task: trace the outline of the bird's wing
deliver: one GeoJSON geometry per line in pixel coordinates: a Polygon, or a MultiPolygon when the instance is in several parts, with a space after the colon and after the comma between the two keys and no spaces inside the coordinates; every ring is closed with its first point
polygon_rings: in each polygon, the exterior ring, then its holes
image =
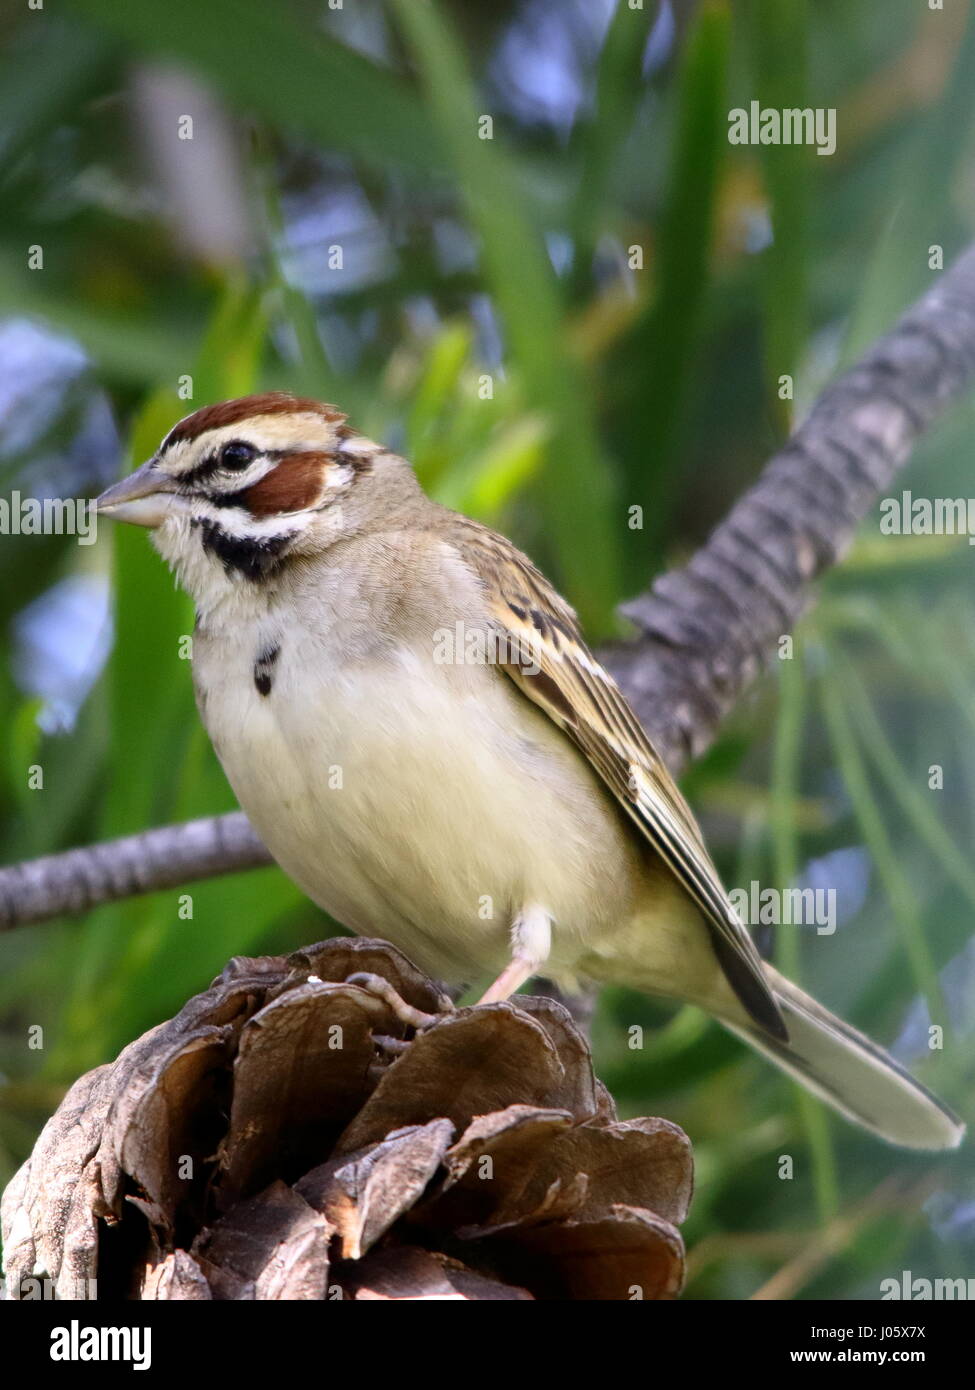
{"type": "Polygon", "coordinates": [[[702,912],[709,928],[715,952],[732,987],[755,1021],[772,1035],[784,1039],[788,1034],[765,978],[760,956],[721,883],[691,810],[612,677],[602,667],[584,643],[575,613],[531,563],[502,537],[466,520],[455,534],[456,548],[484,587],[490,614],[512,657],[503,668],[516,685],[568,735],[702,912]]]}

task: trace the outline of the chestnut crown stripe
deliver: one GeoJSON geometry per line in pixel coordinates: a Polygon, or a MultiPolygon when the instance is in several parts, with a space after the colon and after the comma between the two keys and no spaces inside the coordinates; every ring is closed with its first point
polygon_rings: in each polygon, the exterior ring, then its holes
{"type": "Polygon", "coordinates": [[[340,428],[345,424],[347,416],[335,407],[310,398],[298,397],[286,392],[272,392],[244,397],[201,408],[177,423],[165,438],[161,447],[162,452],[178,443],[195,440],[207,431],[237,424],[257,416],[297,413],[316,414],[340,428]]]}

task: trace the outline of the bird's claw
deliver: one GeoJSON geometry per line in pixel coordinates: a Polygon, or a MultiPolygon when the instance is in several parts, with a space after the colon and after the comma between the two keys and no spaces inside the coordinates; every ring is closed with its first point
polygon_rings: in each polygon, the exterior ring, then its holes
{"type": "Polygon", "coordinates": [[[399,1022],[419,1032],[426,1031],[441,1022],[445,1016],[454,1011],[454,1005],[446,995],[441,995],[439,1001],[439,1012],[435,1014],[426,1013],[407,1003],[389,982],[377,974],[366,972],[359,972],[348,977],[346,983],[362,989],[380,999],[390,1010],[399,1022]]]}

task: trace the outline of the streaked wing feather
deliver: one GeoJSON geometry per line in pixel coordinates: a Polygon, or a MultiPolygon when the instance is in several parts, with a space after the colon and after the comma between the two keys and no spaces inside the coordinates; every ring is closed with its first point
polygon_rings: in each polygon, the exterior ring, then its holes
{"type": "Polygon", "coordinates": [[[572,739],[614,796],[699,907],[711,931],[716,953],[728,979],[753,1018],[774,1036],[786,1037],[785,1025],[766,982],[759,954],[721,883],[690,808],[616,684],[586,647],[575,614],[533,565],[510,544],[474,523],[464,522],[458,549],[485,586],[492,616],[515,657],[503,668],[517,686],[572,739]]]}

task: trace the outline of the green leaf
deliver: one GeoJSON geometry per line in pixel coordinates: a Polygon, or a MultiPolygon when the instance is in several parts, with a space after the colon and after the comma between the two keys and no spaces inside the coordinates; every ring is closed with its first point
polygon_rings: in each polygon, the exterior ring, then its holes
{"type": "Polygon", "coordinates": [[[552,440],[541,475],[540,487],[564,588],[594,632],[607,631],[619,592],[618,571],[619,538],[614,524],[613,487],[597,442],[589,391],[567,347],[560,290],[537,227],[533,223],[495,128],[492,139],[479,139],[479,122],[484,113],[478,102],[459,46],[431,0],[393,0],[392,8],[424,82],[428,99],[472,223],[480,236],[487,279],[501,313],[511,355],[524,390],[528,407],[548,417],[552,440]]]}
{"type": "Polygon", "coordinates": [[[425,455],[433,439],[438,435],[448,403],[460,388],[462,372],[468,361],[473,337],[471,327],[466,323],[452,323],[444,326],[431,345],[419,380],[412,391],[406,426],[410,457],[421,476],[429,484],[436,481],[436,472],[429,467],[425,455]]]}
{"type": "MultiPolygon", "coordinates": [[[[165,789],[136,770],[147,767],[158,769],[177,764],[188,724],[194,717],[188,662],[179,658],[179,641],[194,630],[191,600],[177,588],[167,568],[150,544],[148,532],[139,527],[102,522],[103,532],[110,526],[114,550],[113,584],[115,619],[115,643],[109,663],[112,739],[110,781],[102,827],[104,835],[128,834],[167,817],[165,789]]],[[[133,466],[151,455],[180,414],[173,389],[155,392],[139,415],[132,434],[133,466]]]]}
{"type": "MultiPolygon", "coordinates": [[[[658,553],[668,532],[681,479],[679,451],[687,409],[692,393],[700,327],[706,291],[719,175],[728,145],[726,74],[729,51],[729,14],[723,0],[706,0],[687,39],[675,95],[676,127],[654,271],[655,293],[649,310],[624,342],[621,369],[629,378],[639,373],[626,427],[627,497],[643,506],[645,534],[651,550],[658,553]]],[[[630,576],[639,583],[645,580],[645,573],[630,576]]]]}
{"type": "Polygon", "coordinates": [[[871,761],[914,830],[968,900],[975,908],[975,870],[966,856],[956,844],[933,810],[931,796],[923,790],[903,765],[874,710],[865,687],[850,664],[833,654],[844,698],[852,711],[858,734],[871,761]]]}
{"type": "Polygon", "coordinates": [[[953,247],[945,245],[945,227],[951,228],[949,199],[960,174],[967,178],[970,145],[975,127],[975,82],[971,79],[975,60],[975,10],[971,10],[946,91],[940,99],[933,103],[923,120],[913,127],[896,177],[889,179],[889,201],[884,208],[881,234],[865,274],[856,307],[851,316],[839,366],[852,363],[917,295],[930,286],[936,274],[928,267],[928,246],[943,245],[947,262],[953,247]]]}
{"type": "MultiPolygon", "coordinates": [[[[777,379],[784,374],[795,375],[807,341],[809,326],[808,281],[807,265],[810,230],[810,194],[812,166],[825,169],[826,162],[809,145],[761,145],[758,150],[768,194],[773,240],[761,254],[764,350],[767,399],[784,436],[790,429],[791,403],[779,400],[777,379]]],[[[753,95],[762,106],[778,110],[807,106],[806,68],[809,20],[807,0],[752,0],[746,11],[748,39],[755,87],[753,95]]]]}
{"type": "Polygon", "coordinates": [[[580,155],[578,183],[571,215],[574,243],[574,283],[578,291],[588,286],[592,258],[601,220],[605,218],[607,197],[617,165],[617,155],[631,130],[634,117],[645,89],[642,72],[643,56],[654,15],[651,4],[635,10],[626,0],[618,1],[601,50],[597,71],[595,108],[592,118],[583,126],[578,140],[580,155]]]}
{"type": "Polygon", "coordinates": [[[899,860],[866,771],[857,737],[846,709],[839,686],[828,678],[821,682],[822,704],[835,755],[860,828],[884,888],[918,990],[924,995],[931,1020],[947,1027],[948,1015],[935,965],[923,931],[917,897],[909,878],[899,860]]]}
{"type": "Polygon", "coordinates": [[[454,470],[437,490],[438,499],[446,505],[491,525],[500,525],[504,509],[543,465],[549,430],[543,420],[529,416],[522,416],[500,434],[478,455],[469,460],[462,469],[454,470]]]}
{"type": "Polygon", "coordinates": [[[54,15],[39,18],[27,13],[15,38],[22,41],[9,46],[0,66],[0,172],[7,172],[23,152],[31,148],[62,121],[71,119],[87,99],[94,94],[117,62],[118,46],[112,39],[54,15]]]}
{"type": "Polygon", "coordinates": [[[170,324],[133,317],[131,313],[92,307],[79,297],[68,298],[39,287],[46,277],[28,271],[24,253],[15,258],[5,251],[0,251],[0,311],[41,318],[74,337],[94,359],[103,373],[117,381],[143,388],[149,383],[164,379],[186,360],[185,332],[170,324]]]}
{"type": "MultiPolygon", "coordinates": [[[[773,752],[770,820],[774,878],[781,892],[796,883],[800,867],[795,808],[798,800],[805,710],[805,688],[801,659],[795,654],[792,659],[780,661],[780,702],[773,752]]],[[[796,1087],[796,1100],[812,1158],[813,1178],[820,1218],[825,1223],[834,1217],[840,1206],[836,1164],[827,1113],[823,1104],[801,1087],[796,1087]]],[[[799,929],[794,925],[778,927],[775,944],[776,963],[786,976],[798,983],[800,979],[800,946],[799,929]]]]}
{"type": "Polygon", "coordinates": [[[274,294],[280,302],[281,315],[292,331],[298,350],[298,361],[290,367],[290,389],[315,398],[345,402],[344,384],[338,382],[325,352],[314,307],[305,293],[288,278],[281,263],[280,250],[284,238],[285,226],[276,180],[276,168],[265,132],[259,132],[255,141],[255,181],[260,187],[269,231],[268,244],[270,279],[274,294]]]}
{"type": "Polygon", "coordinates": [[[436,133],[423,107],[400,77],[295,19],[284,4],[270,5],[261,0],[168,0],[162,5],[156,0],[75,0],[75,8],[141,51],[179,59],[204,73],[238,109],[254,109],[283,127],[316,137],[332,148],[367,160],[384,169],[391,161],[428,170],[441,157],[436,133]]]}

